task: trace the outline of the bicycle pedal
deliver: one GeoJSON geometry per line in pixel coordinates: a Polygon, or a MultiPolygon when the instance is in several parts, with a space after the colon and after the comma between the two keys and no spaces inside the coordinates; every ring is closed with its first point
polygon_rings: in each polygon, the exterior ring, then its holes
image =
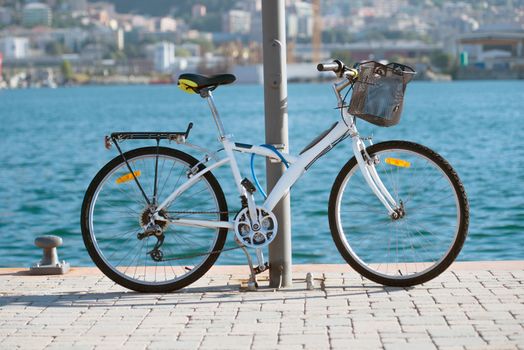
{"type": "Polygon", "coordinates": [[[247,191],[251,194],[252,194],[257,191],[256,190],[256,189],[252,182],[249,179],[245,178],[241,181],[241,184],[246,190],[247,191]]]}
{"type": "Polygon", "coordinates": [[[259,268],[261,267],[259,266],[254,267],[254,271],[257,275],[262,273],[269,269],[270,268],[270,264],[267,262],[265,262],[264,267],[263,269],[259,268]]]}

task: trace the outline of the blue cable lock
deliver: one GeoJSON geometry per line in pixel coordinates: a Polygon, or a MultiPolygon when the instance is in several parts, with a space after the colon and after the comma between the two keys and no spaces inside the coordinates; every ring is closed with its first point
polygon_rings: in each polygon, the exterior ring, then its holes
{"type": "MultiPolygon", "coordinates": [[[[252,176],[255,183],[255,185],[264,198],[265,200],[267,197],[267,195],[260,184],[256,176],[254,166],[254,162],[255,154],[251,154],[251,157],[250,164],[252,176]]],[[[264,147],[272,151],[277,155],[287,168],[289,168],[289,164],[282,154],[272,145],[268,144],[263,144],[259,147],[264,147]]]]}

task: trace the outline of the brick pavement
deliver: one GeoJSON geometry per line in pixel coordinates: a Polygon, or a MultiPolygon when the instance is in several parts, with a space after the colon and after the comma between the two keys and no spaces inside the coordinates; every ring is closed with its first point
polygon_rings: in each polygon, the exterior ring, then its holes
{"type": "MultiPolygon", "coordinates": [[[[245,267],[216,267],[197,283],[178,293],[162,294],[140,294],[128,291],[111,282],[94,268],[75,269],[66,276],[28,276],[16,269],[0,269],[0,349],[167,349],[403,349],[524,349],[524,262],[507,262],[456,263],[445,273],[429,283],[409,289],[384,287],[363,279],[345,265],[300,265],[294,267],[294,287],[276,291],[267,287],[255,292],[239,291],[248,273],[245,267]],[[307,271],[314,272],[316,290],[306,290],[304,278],[307,271]]],[[[261,287],[267,285],[267,276],[262,275],[261,287]]]]}

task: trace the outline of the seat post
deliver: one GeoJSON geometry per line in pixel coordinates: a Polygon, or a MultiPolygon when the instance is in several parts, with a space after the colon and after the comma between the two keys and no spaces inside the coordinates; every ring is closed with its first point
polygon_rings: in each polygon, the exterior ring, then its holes
{"type": "Polygon", "coordinates": [[[206,99],[210,108],[212,114],[219,133],[220,139],[220,140],[224,140],[225,138],[225,133],[224,128],[222,123],[212,95],[212,92],[208,89],[203,89],[200,93],[201,97],[206,99]]]}

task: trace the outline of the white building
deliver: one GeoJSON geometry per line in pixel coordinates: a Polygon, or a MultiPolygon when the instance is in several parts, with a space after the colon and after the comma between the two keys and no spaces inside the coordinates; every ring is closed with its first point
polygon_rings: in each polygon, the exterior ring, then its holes
{"type": "Polygon", "coordinates": [[[193,18],[197,18],[206,16],[207,10],[206,6],[205,6],[201,4],[194,4],[192,8],[192,16],[193,18]]]}
{"type": "Polygon", "coordinates": [[[155,71],[160,72],[166,72],[170,71],[175,63],[175,45],[172,43],[163,41],[165,42],[160,42],[155,44],[154,49],[154,65],[155,71]]]}
{"type": "Polygon", "coordinates": [[[46,26],[50,26],[52,22],[52,13],[51,9],[47,4],[39,3],[29,3],[24,6],[22,13],[22,24],[28,27],[32,27],[40,25],[46,26]]]}
{"type": "Polygon", "coordinates": [[[29,53],[29,42],[28,38],[18,37],[6,37],[4,38],[0,38],[0,50],[3,54],[4,59],[23,59],[28,57],[29,53]]]}
{"type": "Polygon", "coordinates": [[[227,33],[232,33],[249,34],[251,27],[251,15],[249,12],[240,10],[231,10],[224,14],[223,19],[223,31],[227,33]]]}
{"type": "Polygon", "coordinates": [[[157,24],[157,30],[160,32],[175,32],[177,28],[177,24],[176,20],[170,17],[162,17],[158,19],[157,24]]]}

